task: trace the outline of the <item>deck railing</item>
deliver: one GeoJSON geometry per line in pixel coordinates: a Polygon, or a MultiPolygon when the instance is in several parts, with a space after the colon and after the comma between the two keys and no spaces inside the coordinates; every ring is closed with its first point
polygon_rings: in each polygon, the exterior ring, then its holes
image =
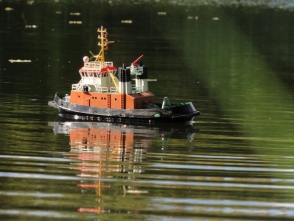
{"type": "MultiPolygon", "coordinates": [[[[101,65],[100,62],[96,61],[92,61],[90,62],[86,62],[84,63],[84,67],[91,68],[96,68],[100,70],[101,69],[101,65]]],[[[104,67],[109,66],[113,67],[111,66],[113,66],[113,62],[109,62],[107,61],[105,62],[104,63],[104,67]]]]}
{"type": "Polygon", "coordinates": [[[135,87],[137,86],[132,86],[132,93],[138,93],[143,92],[143,87],[141,86],[135,87]]]}

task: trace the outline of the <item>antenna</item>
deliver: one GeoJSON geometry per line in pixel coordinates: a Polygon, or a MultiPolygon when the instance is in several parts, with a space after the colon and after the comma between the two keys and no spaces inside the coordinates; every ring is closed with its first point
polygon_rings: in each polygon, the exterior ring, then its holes
{"type": "Polygon", "coordinates": [[[100,42],[98,44],[101,48],[101,49],[98,55],[97,56],[95,61],[99,61],[101,65],[101,66],[103,69],[105,60],[104,55],[104,51],[108,49],[107,45],[110,43],[114,43],[114,41],[108,41],[107,37],[108,33],[107,33],[106,29],[102,28],[104,27],[102,25],[101,28],[98,28],[97,32],[101,33],[98,35],[98,39],[100,39],[100,42]]]}

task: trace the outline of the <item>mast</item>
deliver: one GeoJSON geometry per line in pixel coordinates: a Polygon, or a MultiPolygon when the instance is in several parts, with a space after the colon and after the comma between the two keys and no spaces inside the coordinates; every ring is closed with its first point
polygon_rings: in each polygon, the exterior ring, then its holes
{"type": "Polygon", "coordinates": [[[102,47],[101,48],[99,54],[97,56],[95,61],[96,61],[100,62],[101,68],[104,68],[105,62],[105,60],[104,51],[108,49],[107,45],[110,43],[114,43],[114,41],[108,41],[107,36],[108,35],[107,30],[103,28],[103,26],[100,27],[102,28],[98,28],[97,32],[99,33],[98,38],[99,40],[100,38],[100,42],[98,42],[98,46],[102,47]]]}

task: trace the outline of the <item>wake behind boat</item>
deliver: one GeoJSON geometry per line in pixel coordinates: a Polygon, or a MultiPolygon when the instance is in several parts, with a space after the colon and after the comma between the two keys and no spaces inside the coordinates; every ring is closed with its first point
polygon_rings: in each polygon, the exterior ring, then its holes
{"type": "Polygon", "coordinates": [[[86,116],[92,119],[103,117],[133,119],[142,119],[160,121],[191,121],[196,116],[200,115],[200,112],[196,110],[191,102],[187,102],[174,104],[170,103],[166,96],[161,104],[155,102],[155,97],[148,89],[148,80],[147,67],[141,63],[138,64],[139,60],[144,56],[142,55],[132,63],[130,67],[123,66],[118,68],[113,66],[113,62],[105,61],[104,51],[108,49],[108,45],[114,41],[108,41],[107,37],[108,33],[103,27],[98,29],[99,46],[102,48],[97,56],[96,54],[94,61],[90,61],[86,55],[83,59],[85,65],[78,71],[82,79],[76,84],[72,84],[72,86],[70,94],[60,93],[56,93],[53,101],[47,102],[50,106],[57,108],[61,116],[66,116],[70,115],[77,116],[86,116]],[[131,84],[133,80],[136,84],[131,84]]]}

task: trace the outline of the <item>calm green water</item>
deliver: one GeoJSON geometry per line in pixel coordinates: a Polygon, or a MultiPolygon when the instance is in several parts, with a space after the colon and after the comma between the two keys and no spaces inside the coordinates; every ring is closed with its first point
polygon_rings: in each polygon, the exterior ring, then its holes
{"type": "Polygon", "coordinates": [[[177,6],[170,4],[141,4],[137,1],[130,4],[89,3],[62,2],[42,3],[12,2],[0,1],[0,111],[0,220],[189,220],[294,220],[294,129],[293,125],[294,101],[294,61],[294,11],[283,8],[245,7],[177,6]],[[82,66],[82,57],[97,52],[97,28],[102,25],[108,29],[109,39],[116,42],[109,47],[106,57],[118,66],[130,63],[143,53],[142,62],[149,67],[149,77],[159,81],[150,83],[149,87],[160,103],[165,95],[172,101],[191,101],[203,114],[188,124],[148,124],[140,122],[117,123],[72,121],[58,118],[57,111],[46,105],[56,91],[68,92],[72,84],[79,81],[78,69],[82,66]],[[32,60],[28,63],[8,62],[12,59],[32,60]]]}

